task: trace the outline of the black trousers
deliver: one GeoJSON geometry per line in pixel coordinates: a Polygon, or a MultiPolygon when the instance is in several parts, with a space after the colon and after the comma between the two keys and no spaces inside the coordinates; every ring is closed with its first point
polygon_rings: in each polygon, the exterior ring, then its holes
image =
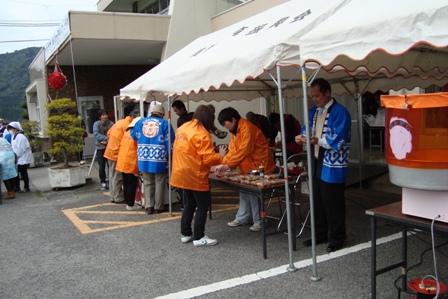
{"type": "Polygon", "coordinates": [[[181,231],[182,235],[187,236],[193,235],[193,240],[198,240],[204,237],[205,226],[207,217],[207,213],[211,203],[211,196],[210,191],[196,191],[184,189],[184,208],[182,213],[181,224],[181,231]],[[192,233],[191,225],[193,218],[194,215],[194,229],[192,233]]]}
{"type": "Polygon", "coordinates": [[[339,244],[344,241],[346,237],[345,220],[345,197],[344,199],[345,184],[337,184],[327,183],[314,177],[314,209],[315,213],[316,235],[316,239],[328,237],[329,244],[339,244]]]}
{"type": "Polygon", "coordinates": [[[26,164],[22,165],[18,165],[18,170],[19,174],[16,178],[16,191],[20,191],[20,180],[22,179],[24,182],[24,188],[25,190],[29,190],[29,179],[28,172],[29,164],[26,164]]]}
{"type": "Polygon", "coordinates": [[[16,182],[17,178],[10,178],[12,179],[5,180],[3,181],[5,185],[7,192],[15,192],[16,190],[16,184],[17,184],[16,182]]]}
{"type": "Polygon", "coordinates": [[[138,179],[138,177],[133,174],[123,173],[123,189],[124,197],[126,204],[130,206],[134,206],[135,200],[136,191],[138,179]]]}
{"type": "Polygon", "coordinates": [[[97,159],[99,166],[99,176],[101,184],[106,182],[106,169],[107,163],[108,163],[106,158],[104,158],[104,155],[105,149],[97,149],[97,159]]]}

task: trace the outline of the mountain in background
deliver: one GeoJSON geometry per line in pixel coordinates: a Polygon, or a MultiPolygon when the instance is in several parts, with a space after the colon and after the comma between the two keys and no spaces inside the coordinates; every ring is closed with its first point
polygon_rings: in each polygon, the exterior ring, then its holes
{"type": "Polygon", "coordinates": [[[25,90],[29,83],[28,67],[38,52],[40,48],[34,47],[31,48],[27,48],[10,53],[0,54],[0,117],[10,121],[17,120],[21,120],[24,108],[22,107],[26,101],[25,90]]]}

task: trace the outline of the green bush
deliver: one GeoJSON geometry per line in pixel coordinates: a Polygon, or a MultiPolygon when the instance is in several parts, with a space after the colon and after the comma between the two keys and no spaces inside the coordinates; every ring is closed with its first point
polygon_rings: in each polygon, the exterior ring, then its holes
{"type": "Polygon", "coordinates": [[[83,138],[84,130],[81,126],[81,118],[77,114],[77,110],[76,103],[70,99],[66,98],[57,99],[48,104],[49,117],[48,118],[48,136],[50,137],[51,145],[50,154],[57,156],[62,157],[64,162],[64,166],[68,168],[69,156],[80,152],[83,148],[83,138]]]}

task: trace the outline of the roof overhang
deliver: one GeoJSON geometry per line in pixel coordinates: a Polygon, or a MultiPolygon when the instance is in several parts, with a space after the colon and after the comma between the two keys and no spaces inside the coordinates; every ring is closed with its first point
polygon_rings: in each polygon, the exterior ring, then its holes
{"type": "Polygon", "coordinates": [[[54,65],[56,58],[61,65],[72,65],[72,61],[76,65],[140,65],[155,64],[159,62],[167,39],[170,17],[166,16],[128,13],[86,12],[70,12],[67,20],[61,26],[46,48],[46,65],[54,65]]]}

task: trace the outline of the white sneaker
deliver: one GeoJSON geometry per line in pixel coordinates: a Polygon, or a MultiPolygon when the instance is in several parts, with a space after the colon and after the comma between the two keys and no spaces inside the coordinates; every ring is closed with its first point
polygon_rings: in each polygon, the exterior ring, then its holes
{"type": "Polygon", "coordinates": [[[260,223],[255,223],[251,226],[250,226],[249,230],[253,232],[257,232],[261,230],[261,227],[260,223]]]}
{"type": "Polygon", "coordinates": [[[100,191],[101,190],[103,191],[106,190],[107,185],[105,184],[107,183],[101,183],[100,191]]]}
{"type": "Polygon", "coordinates": [[[181,242],[183,243],[187,243],[191,241],[192,241],[192,236],[187,236],[181,235],[181,242]]]}
{"type": "Polygon", "coordinates": [[[137,211],[142,209],[141,206],[136,205],[132,206],[126,205],[126,210],[131,211],[137,211]]]}
{"type": "Polygon", "coordinates": [[[193,244],[195,247],[208,246],[216,245],[218,242],[216,239],[212,239],[206,236],[205,236],[198,240],[193,240],[193,244]]]}
{"type": "Polygon", "coordinates": [[[228,226],[231,227],[235,227],[242,226],[243,224],[236,220],[234,220],[232,221],[227,223],[228,226]]]}

